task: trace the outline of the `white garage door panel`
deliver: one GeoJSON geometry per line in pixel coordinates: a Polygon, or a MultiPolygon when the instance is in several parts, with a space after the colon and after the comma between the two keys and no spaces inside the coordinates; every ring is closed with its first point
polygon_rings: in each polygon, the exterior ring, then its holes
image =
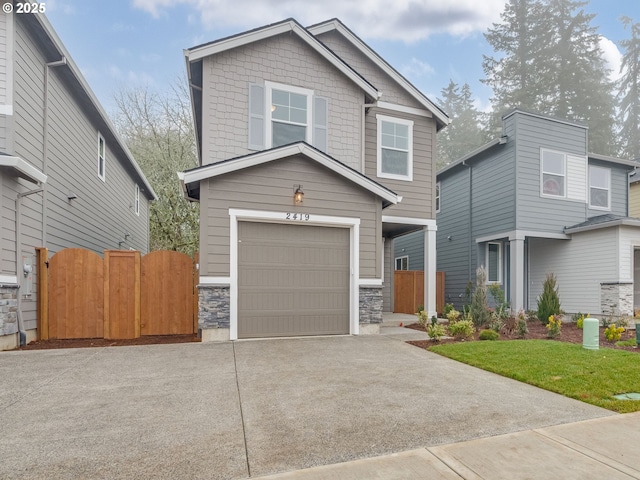
{"type": "Polygon", "coordinates": [[[239,265],[238,278],[239,291],[238,306],[238,338],[349,333],[349,280],[350,276],[349,229],[316,226],[247,222],[239,222],[239,239],[238,252],[239,265]]]}

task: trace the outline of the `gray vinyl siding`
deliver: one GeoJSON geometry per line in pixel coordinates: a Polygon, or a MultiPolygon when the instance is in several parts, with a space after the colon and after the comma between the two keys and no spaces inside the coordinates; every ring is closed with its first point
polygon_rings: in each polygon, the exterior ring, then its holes
{"type": "Polygon", "coordinates": [[[200,276],[230,276],[229,224],[229,208],[285,212],[298,212],[343,217],[360,218],[360,278],[376,278],[382,252],[378,252],[380,245],[376,235],[377,223],[381,221],[380,210],[376,205],[381,201],[372,194],[308,159],[301,157],[291,157],[205,180],[201,182],[200,276]],[[293,206],[293,185],[303,183],[304,201],[302,206],[293,206]]]}
{"type": "Polygon", "coordinates": [[[202,163],[207,164],[248,154],[249,92],[250,84],[262,84],[267,81],[313,90],[315,96],[328,98],[329,123],[328,128],[328,154],[355,169],[361,170],[361,128],[363,111],[364,93],[350,80],[295,35],[283,34],[207,57],[203,61],[203,136],[202,163]]]}
{"type": "Polygon", "coordinates": [[[562,310],[570,314],[580,312],[594,316],[600,315],[601,282],[618,281],[618,245],[616,227],[573,234],[571,240],[558,240],[534,238],[529,238],[529,293],[528,304],[531,309],[537,309],[537,299],[542,291],[543,282],[549,272],[556,275],[562,310]]]}
{"type": "Polygon", "coordinates": [[[365,174],[404,198],[400,203],[386,208],[384,212],[384,216],[393,216],[429,219],[435,218],[435,141],[436,124],[433,119],[377,108],[371,108],[365,118],[365,174]],[[396,118],[413,120],[413,181],[406,181],[377,177],[377,124],[376,113],[396,118]]]}
{"type": "Polygon", "coordinates": [[[541,165],[540,149],[542,148],[579,156],[586,156],[587,130],[577,126],[524,114],[517,114],[510,117],[505,121],[507,125],[515,123],[516,133],[516,154],[518,167],[517,228],[521,230],[561,233],[564,227],[579,223],[587,219],[587,201],[541,197],[540,191],[541,165]]]}
{"type": "Polygon", "coordinates": [[[445,302],[454,304],[458,309],[462,307],[463,297],[466,286],[473,277],[476,263],[476,250],[475,242],[471,240],[470,221],[470,176],[470,169],[466,167],[440,180],[441,209],[437,216],[438,229],[436,233],[437,245],[437,271],[445,271],[445,302]]]}
{"type": "Polygon", "coordinates": [[[408,256],[408,269],[424,271],[424,232],[423,230],[394,238],[394,260],[399,257],[408,256]]]}

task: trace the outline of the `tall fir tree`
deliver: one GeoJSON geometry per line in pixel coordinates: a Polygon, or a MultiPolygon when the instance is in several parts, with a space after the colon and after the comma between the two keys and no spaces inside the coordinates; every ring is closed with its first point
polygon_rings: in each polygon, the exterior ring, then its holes
{"type": "Polygon", "coordinates": [[[438,169],[454,161],[481,145],[484,141],[485,136],[481,127],[482,115],[476,108],[473,103],[472,93],[469,85],[465,83],[461,88],[452,79],[448,86],[441,91],[442,98],[439,99],[440,104],[451,118],[451,124],[438,134],[438,169]]]}
{"type": "Polygon", "coordinates": [[[615,118],[615,100],[612,83],[609,79],[597,29],[591,23],[595,15],[585,13],[583,7],[589,2],[570,0],[509,0],[501,17],[503,23],[492,25],[485,37],[499,57],[484,57],[483,66],[486,77],[483,81],[494,89],[492,101],[494,113],[492,118],[494,126],[498,125],[502,115],[511,109],[518,107],[589,125],[589,150],[598,153],[611,155],[616,153],[614,132],[615,118]]]}
{"type": "Polygon", "coordinates": [[[624,49],[620,72],[623,74],[619,81],[619,107],[621,115],[621,126],[619,135],[621,146],[621,155],[632,160],[640,159],[640,23],[636,23],[630,18],[625,16],[621,19],[624,26],[630,29],[631,37],[620,42],[620,46],[624,49]]]}

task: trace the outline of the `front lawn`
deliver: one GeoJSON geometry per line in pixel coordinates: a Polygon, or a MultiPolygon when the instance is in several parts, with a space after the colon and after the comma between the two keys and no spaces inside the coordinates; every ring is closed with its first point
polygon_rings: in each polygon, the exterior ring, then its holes
{"type": "Polygon", "coordinates": [[[618,400],[612,397],[618,394],[635,392],[640,394],[640,354],[607,348],[594,351],[587,350],[576,344],[547,340],[519,340],[517,341],[477,341],[438,345],[428,348],[433,352],[464,363],[579,400],[620,413],[640,411],[640,400],[618,400]]]}

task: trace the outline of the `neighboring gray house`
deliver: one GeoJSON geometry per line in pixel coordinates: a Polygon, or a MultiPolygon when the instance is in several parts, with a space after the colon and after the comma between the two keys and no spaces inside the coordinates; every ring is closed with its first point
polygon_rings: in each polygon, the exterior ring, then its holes
{"type": "Polygon", "coordinates": [[[484,264],[488,273],[488,282],[502,285],[513,309],[536,309],[543,282],[549,272],[557,276],[562,309],[568,313],[580,312],[595,315],[629,315],[633,313],[633,295],[634,273],[634,264],[639,265],[640,220],[628,217],[628,175],[636,168],[633,162],[587,153],[588,128],[574,123],[518,110],[503,116],[503,135],[438,172],[439,204],[437,242],[437,269],[446,272],[446,300],[461,308],[467,282],[475,282],[476,267],[484,264]]]}
{"type": "Polygon", "coordinates": [[[135,249],[146,252],[148,248],[148,207],[155,194],[74,63],[46,18],[40,14],[0,14],[0,294],[0,349],[14,348],[19,342],[36,338],[35,272],[30,271],[35,262],[35,247],[46,247],[53,253],[68,247],[81,247],[100,253],[106,249],[135,249]]]}
{"type": "Polygon", "coordinates": [[[408,231],[425,230],[427,258],[424,262],[426,309],[435,314],[435,133],[448,123],[448,117],[337,19],[306,28],[291,19],[185,50],[201,167],[180,174],[187,197],[200,202],[200,327],[203,340],[272,336],[377,333],[383,310],[391,311],[393,271],[392,243],[395,237],[408,231]]]}

